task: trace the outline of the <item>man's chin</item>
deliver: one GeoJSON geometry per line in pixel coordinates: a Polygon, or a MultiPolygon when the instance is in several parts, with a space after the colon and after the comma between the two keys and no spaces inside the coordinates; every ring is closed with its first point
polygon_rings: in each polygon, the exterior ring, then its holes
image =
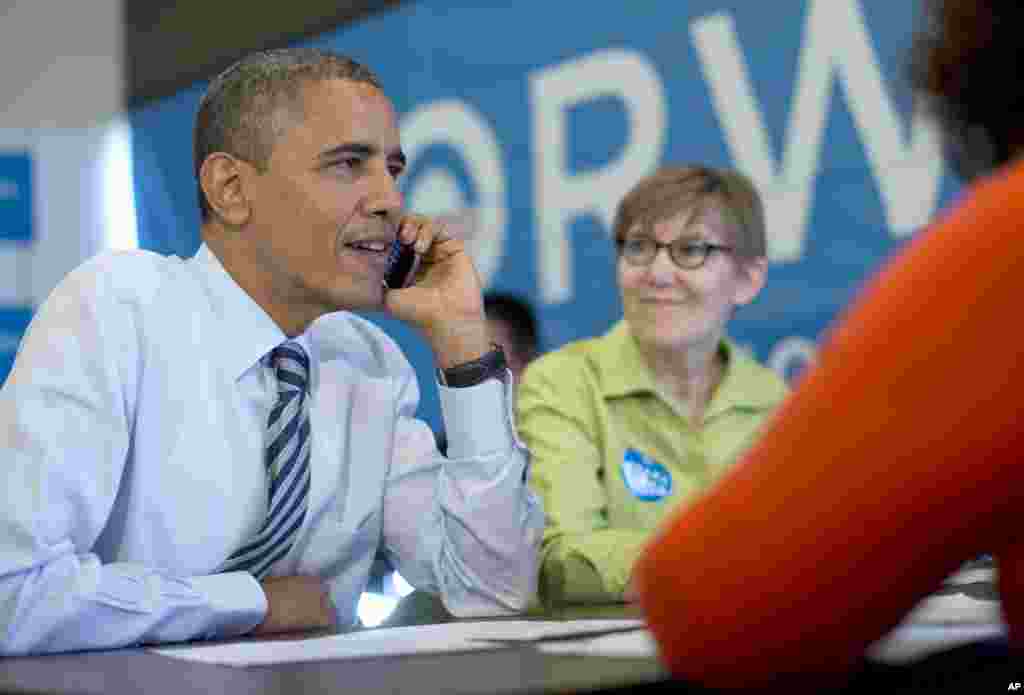
{"type": "Polygon", "coordinates": [[[375,289],[368,287],[364,291],[357,294],[350,291],[343,293],[334,293],[326,303],[330,309],[329,313],[334,313],[342,311],[357,312],[381,312],[385,310],[385,291],[382,285],[375,289]]]}

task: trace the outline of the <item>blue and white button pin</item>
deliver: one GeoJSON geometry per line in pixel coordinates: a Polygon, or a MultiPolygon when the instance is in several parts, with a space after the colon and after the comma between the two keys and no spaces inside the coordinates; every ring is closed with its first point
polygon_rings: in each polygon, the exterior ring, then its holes
{"type": "Polygon", "coordinates": [[[672,477],[667,468],[650,457],[633,448],[627,448],[624,453],[620,469],[623,480],[626,486],[634,496],[643,501],[658,501],[671,494],[672,490],[672,477]]]}

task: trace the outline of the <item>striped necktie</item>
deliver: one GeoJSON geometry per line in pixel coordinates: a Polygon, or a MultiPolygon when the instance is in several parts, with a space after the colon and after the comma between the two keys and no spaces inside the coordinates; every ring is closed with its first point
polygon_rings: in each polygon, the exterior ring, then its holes
{"type": "Polygon", "coordinates": [[[255,537],[232,554],[218,571],[248,571],[258,580],[265,577],[272,566],[290,550],[306,515],[310,482],[310,427],[308,393],[309,358],[300,343],[289,340],[270,352],[270,361],[277,377],[278,399],[268,418],[268,445],[265,456],[269,486],[267,517],[255,537]]]}

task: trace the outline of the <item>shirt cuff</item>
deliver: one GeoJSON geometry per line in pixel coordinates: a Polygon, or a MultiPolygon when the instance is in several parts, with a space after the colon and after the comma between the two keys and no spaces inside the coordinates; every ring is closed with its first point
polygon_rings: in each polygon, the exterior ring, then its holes
{"type": "Polygon", "coordinates": [[[226,572],[217,574],[193,577],[190,580],[194,587],[206,597],[213,615],[213,619],[206,634],[207,637],[231,637],[246,634],[260,624],[265,618],[268,608],[265,594],[256,579],[247,572],[226,572]]]}
{"type": "Polygon", "coordinates": [[[447,439],[447,454],[450,459],[470,458],[522,446],[514,427],[512,405],[513,385],[510,373],[505,380],[493,378],[471,387],[453,388],[438,385],[439,395],[447,439]]]}

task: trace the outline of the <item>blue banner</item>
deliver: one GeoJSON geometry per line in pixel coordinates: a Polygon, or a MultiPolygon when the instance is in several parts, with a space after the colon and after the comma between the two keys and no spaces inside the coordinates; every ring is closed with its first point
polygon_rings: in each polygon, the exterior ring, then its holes
{"type": "MultiPolygon", "coordinates": [[[[958,187],[944,169],[936,130],[916,108],[905,78],[909,40],[916,28],[919,2],[820,0],[781,2],[592,3],[525,0],[502,7],[447,0],[422,0],[307,43],[345,52],[375,69],[400,113],[403,143],[411,163],[403,185],[411,210],[444,215],[467,239],[487,287],[522,294],[536,304],[545,349],[602,332],[621,315],[609,228],[617,201],[641,177],[662,164],[698,162],[738,168],[751,176],[765,197],[771,264],[767,287],[756,302],[738,312],[730,329],[733,337],[783,374],[791,377],[812,354],[820,334],[882,260],[935,216],[958,187]]],[[[148,249],[188,256],[199,246],[199,224],[191,162],[191,122],[204,84],[132,114],[140,244],[148,249]]],[[[430,353],[409,329],[376,316],[404,347],[421,375],[424,398],[420,413],[436,427],[440,420],[430,353]]]]}
{"type": "Polygon", "coordinates": [[[32,317],[32,307],[25,302],[29,294],[27,285],[28,277],[25,271],[30,259],[26,254],[35,235],[33,200],[33,163],[30,153],[20,151],[0,152],[0,270],[3,276],[3,284],[0,288],[0,384],[5,379],[12,365],[22,335],[32,317]]]}
{"type": "Polygon", "coordinates": [[[8,153],[0,152],[0,242],[30,242],[33,237],[32,176],[32,163],[30,155],[22,152],[8,153]]]}
{"type": "Polygon", "coordinates": [[[30,323],[33,315],[33,308],[28,306],[18,307],[2,306],[0,310],[0,383],[5,379],[13,365],[14,361],[22,336],[30,323]]]}

